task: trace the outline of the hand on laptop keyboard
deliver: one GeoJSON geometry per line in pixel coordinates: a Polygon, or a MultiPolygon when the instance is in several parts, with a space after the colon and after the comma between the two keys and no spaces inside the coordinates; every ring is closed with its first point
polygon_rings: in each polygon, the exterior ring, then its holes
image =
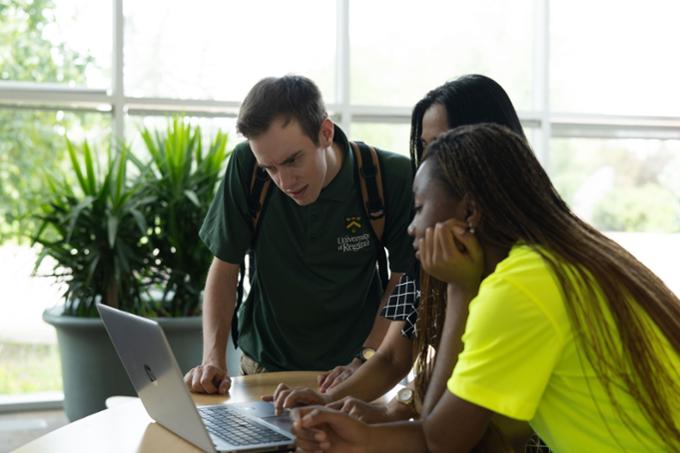
{"type": "Polygon", "coordinates": [[[329,396],[318,392],[310,388],[298,388],[294,389],[290,388],[285,384],[281,383],[277,387],[273,395],[264,396],[261,398],[265,401],[271,401],[274,405],[276,414],[279,415],[286,409],[298,406],[315,405],[324,405],[331,402],[329,396]]]}

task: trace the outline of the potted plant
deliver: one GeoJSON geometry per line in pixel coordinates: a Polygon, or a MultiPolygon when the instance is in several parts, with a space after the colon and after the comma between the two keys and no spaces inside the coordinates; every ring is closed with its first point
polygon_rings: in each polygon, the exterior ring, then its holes
{"type": "Polygon", "coordinates": [[[146,218],[154,225],[149,230],[150,245],[154,252],[153,279],[162,290],[158,312],[168,316],[191,316],[200,314],[201,291],[204,285],[212,255],[208,248],[201,245],[198,236],[198,232],[213,198],[227,154],[226,148],[228,136],[218,130],[207,149],[203,149],[201,130],[175,116],[164,131],[153,131],[146,128],[140,132],[151,160],[144,178],[146,182],[145,192],[153,197],[154,201],[145,206],[146,218]]]}
{"type": "Polygon", "coordinates": [[[200,361],[201,349],[200,293],[210,261],[209,251],[199,252],[198,230],[214,193],[226,153],[226,135],[219,133],[206,153],[202,148],[199,129],[176,117],[164,132],[142,131],[145,144],[156,144],[149,152],[151,159],[146,163],[133,155],[127,146],[107,150],[105,158],[95,154],[87,143],[78,146],[66,141],[72,174],[46,177],[46,198],[35,213],[40,225],[32,240],[41,248],[36,267],[49,255],[55,264],[49,275],[66,284],[63,305],[44,311],[43,318],[57,329],[63,376],[66,414],[71,421],[102,409],[106,397],[115,394],[135,394],[97,315],[95,303],[100,302],[134,313],[158,319],[170,341],[181,368],[185,371],[200,361]]]}

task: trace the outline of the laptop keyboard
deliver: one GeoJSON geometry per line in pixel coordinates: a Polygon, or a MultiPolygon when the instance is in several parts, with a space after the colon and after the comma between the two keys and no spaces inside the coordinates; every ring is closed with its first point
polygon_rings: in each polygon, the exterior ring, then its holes
{"type": "Polygon", "coordinates": [[[211,406],[207,407],[199,407],[198,409],[208,431],[212,434],[225,440],[234,445],[240,446],[278,442],[291,440],[289,438],[273,430],[262,424],[258,423],[234,410],[226,406],[211,406]]]}

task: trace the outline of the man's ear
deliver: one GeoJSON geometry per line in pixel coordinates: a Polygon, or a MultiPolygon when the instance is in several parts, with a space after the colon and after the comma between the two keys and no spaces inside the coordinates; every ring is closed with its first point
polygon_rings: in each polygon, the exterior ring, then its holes
{"type": "Polygon", "coordinates": [[[480,210],[478,209],[478,205],[470,195],[471,194],[465,194],[463,198],[463,204],[465,212],[465,222],[469,227],[474,228],[478,228],[481,222],[482,215],[480,210]]]}
{"type": "Polygon", "coordinates": [[[319,133],[319,143],[321,147],[325,148],[331,146],[333,142],[334,134],[334,123],[330,118],[326,118],[322,121],[319,133]]]}

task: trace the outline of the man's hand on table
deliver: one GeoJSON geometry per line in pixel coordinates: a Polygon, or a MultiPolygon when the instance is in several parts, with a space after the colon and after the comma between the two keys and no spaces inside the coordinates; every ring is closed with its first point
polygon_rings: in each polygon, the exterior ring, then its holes
{"type": "Polygon", "coordinates": [[[208,363],[206,363],[195,367],[188,371],[184,377],[184,381],[191,392],[212,394],[216,393],[221,394],[226,394],[231,386],[231,381],[226,368],[225,368],[208,363]]]}

